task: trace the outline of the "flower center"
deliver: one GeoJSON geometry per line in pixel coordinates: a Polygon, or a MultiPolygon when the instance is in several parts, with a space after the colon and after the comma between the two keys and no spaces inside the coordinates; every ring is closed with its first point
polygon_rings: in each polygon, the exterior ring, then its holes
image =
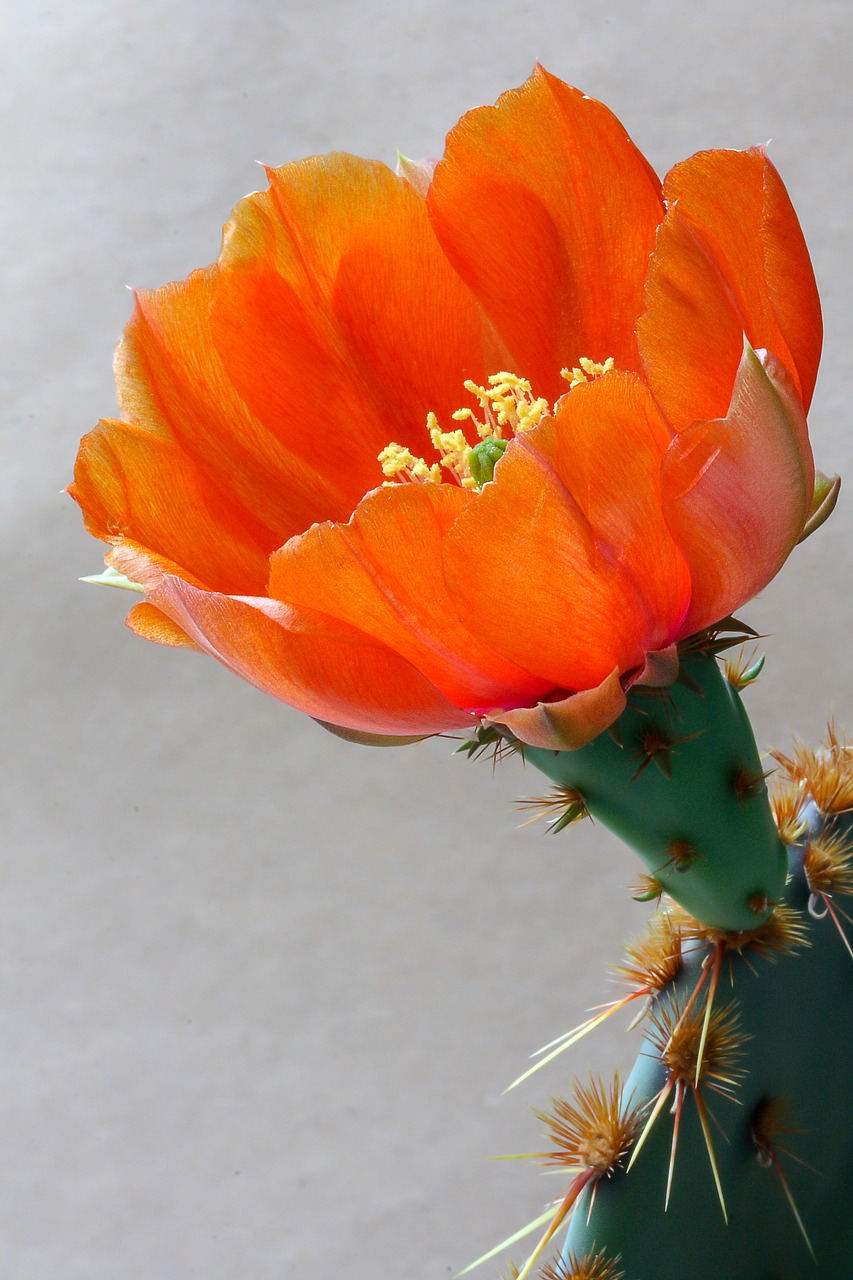
{"type": "MultiPolygon", "coordinates": [[[[478,444],[471,445],[463,427],[450,431],[442,431],[434,412],[427,413],[426,430],[440,460],[430,464],[396,442],[389,443],[378,456],[387,485],[398,483],[442,483],[444,471],[463,488],[479,488],[492,479],[495,466],[513,436],[534,427],[555,411],[545,398],[534,398],[530,382],[513,373],[502,371],[489,376],[486,387],[467,379],[463,386],[478,401],[480,416],[470,407],[459,408],[452,415],[454,421],[472,424],[479,438],[478,444]]],[[[582,356],[578,367],[561,369],[561,377],[569,383],[569,391],[612,370],[615,364],[612,356],[602,364],[582,356]]]]}

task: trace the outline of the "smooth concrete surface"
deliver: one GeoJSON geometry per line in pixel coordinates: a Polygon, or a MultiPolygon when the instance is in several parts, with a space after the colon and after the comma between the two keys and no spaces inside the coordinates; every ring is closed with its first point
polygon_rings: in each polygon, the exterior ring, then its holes
{"type": "MultiPolygon", "coordinates": [[[[485,1163],[479,1157],[540,1146],[531,1108],[565,1087],[569,1074],[628,1060],[636,1040],[608,1027],[516,1094],[500,1097],[529,1054],[609,994],[605,967],[643,916],[626,892],[634,861],[597,827],[550,839],[513,813],[513,798],[544,789],[518,766],[468,765],[443,741],[384,753],[346,745],[197,656],[148,646],[123,629],[124,595],[77,584],[101,560],[63,489],[81,433],[114,408],[110,351],[130,308],[125,284],[153,286],[211,260],[229,207],[263,179],[255,165],[337,148],[384,159],[435,154],[460,113],[524,79],[535,60],[610,104],[659,171],[699,148],[766,142],[791,191],[813,253],[828,323],[825,358],[811,421],[819,465],[853,476],[853,261],[850,146],[853,12],[846,0],[611,1],[413,0],[146,0],[7,0],[3,15],[3,463],[3,790],[0,913],[0,1276],[15,1280],[282,1280],[286,1277],[446,1278],[535,1213],[553,1186],[525,1164],[485,1163]]],[[[853,730],[850,498],[744,616],[769,636],[767,674],[748,698],[763,742],[818,734],[829,712],[853,730]]]]}

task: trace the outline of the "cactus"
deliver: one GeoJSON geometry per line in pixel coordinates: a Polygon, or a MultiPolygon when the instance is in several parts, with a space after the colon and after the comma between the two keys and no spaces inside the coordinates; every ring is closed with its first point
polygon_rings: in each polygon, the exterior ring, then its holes
{"type": "Polygon", "coordinates": [[[552,830],[589,814],[603,821],[634,847],[648,868],[643,897],[662,898],[644,936],[632,944],[619,971],[628,993],[555,1043],[538,1065],[564,1054],[585,1032],[623,1006],[642,999],[647,1022],[646,1037],[628,1081],[582,1083],[540,1116],[553,1145],[543,1162],[567,1172],[562,1194],[535,1225],[543,1232],[523,1267],[509,1274],[561,1280],[706,1280],[830,1280],[853,1274],[853,1088],[845,1066],[853,1061],[853,955],[840,899],[853,892],[853,748],[832,730],[823,748],[775,754],[782,781],[771,794],[739,692],[757,676],[761,664],[727,663],[724,675],[716,655],[725,643],[716,632],[682,652],[679,680],[667,690],[634,689],[617,725],[580,750],[558,753],[524,746],[522,755],[557,784],[552,830]],[[546,1261],[568,1219],[569,1227],[561,1255],[546,1261]]]}
{"type": "Polygon", "coordinates": [[[620,834],[640,855],[657,882],[685,908],[705,922],[730,930],[754,929],[782,894],[786,876],[786,856],[766,800],[764,774],[752,731],[738,693],[723,676],[712,654],[699,651],[682,659],[680,681],[666,690],[636,688],[616,728],[576,751],[556,753],[526,746],[524,756],[561,787],[577,792],[589,813],[620,834]]]}
{"type": "Polygon", "coordinates": [[[832,732],[824,751],[777,758],[790,783],[771,809],[764,769],[740,697],[761,663],[718,664],[719,654],[750,632],[730,616],[769,584],[792,550],[831,514],[840,481],[815,472],[806,419],[818,366],[823,326],[807,249],[784,185],[762,149],[699,152],[660,181],[608,109],[538,67],[525,85],[459,121],[438,164],[402,161],[399,173],[337,153],[269,171],[270,188],[242,200],[227,224],[218,263],[179,284],[140,294],[116,357],[122,419],[104,420],[82,440],[72,486],[90,531],[108,544],[107,571],[88,579],[139,593],[127,622],[138,635],[166,646],[198,650],[352,742],[400,746],[434,734],[477,728],[465,751],[521,752],[557,785],[555,831],[590,813],[627,839],[647,865],[637,897],[667,899],[621,969],[629,991],[554,1043],[545,1064],[622,1007],[644,1001],[649,1036],[629,1081],[582,1085],[544,1118],[554,1143],[546,1160],[569,1178],[518,1278],[542,1267],[549,1280],[649,1280],[853,1274],[849,1219],[851,992],[851,949],[838,897],[852,892],[853,750],[832,732]],[[544,1256],[570,1221],[563,1257],[544,1256]]]}

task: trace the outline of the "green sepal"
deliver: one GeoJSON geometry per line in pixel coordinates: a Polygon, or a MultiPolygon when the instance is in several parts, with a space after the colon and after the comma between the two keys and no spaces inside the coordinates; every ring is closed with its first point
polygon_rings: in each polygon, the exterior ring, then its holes
{"type": "Polygon", "coordinates": [[[829,477],[818,471],[815,475],[815,484],[811,508],[798,543],[802,542],[820,527],[831,515],[837,503],[841,485],[841,478],[838,474],[829,477]]]}

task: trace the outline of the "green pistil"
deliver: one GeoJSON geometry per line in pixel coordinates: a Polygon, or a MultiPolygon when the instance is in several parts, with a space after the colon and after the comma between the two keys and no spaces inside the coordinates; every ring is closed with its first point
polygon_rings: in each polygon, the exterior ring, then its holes
{"type": "Polygon", "coordinates": [[[488,436],[472,448],[468,461],[471,474],[478,487],[481,487],[493,479],[495,465],[503,454],[507,446],[507,442],[496,437],[488,436]]]}

